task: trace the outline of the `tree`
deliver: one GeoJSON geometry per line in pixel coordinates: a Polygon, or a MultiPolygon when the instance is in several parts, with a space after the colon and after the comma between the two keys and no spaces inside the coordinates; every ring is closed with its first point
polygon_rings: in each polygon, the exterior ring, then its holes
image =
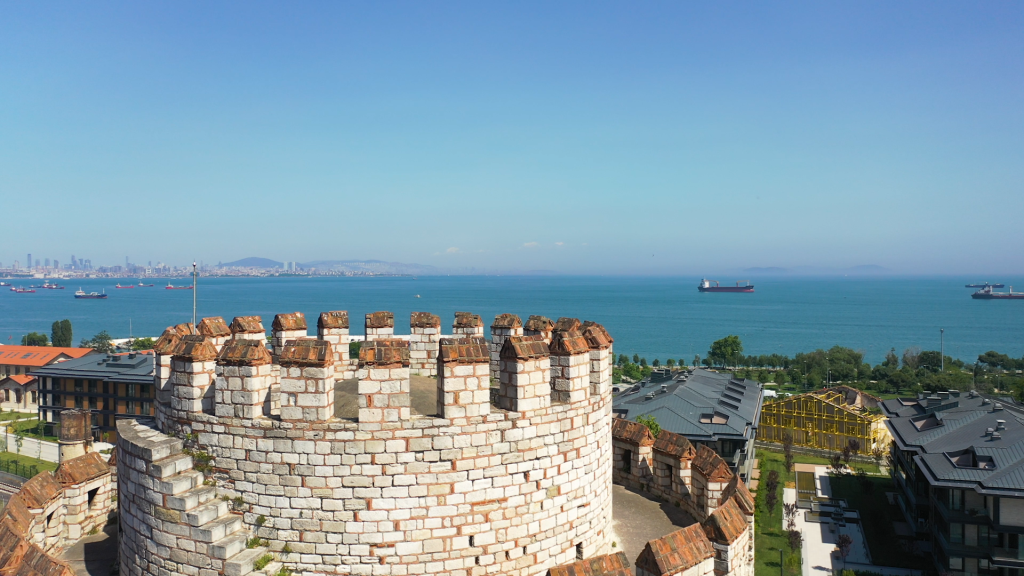
{"type": "Polygon", "coordinates": [[[775,470],[770,470],[765,485],[766,492],[764,501],[769,514],[773,514],[778,501],[778,491],[779,473],[775,470]]]}
{"type": "Polygon", "coordinates": [[[656,439],[661,431],[661,426],[653,415],[641,415],[636,418],[636,422],[643,424],[651,433],[656,439]]]}
{"type": "Polygon", "coordinates": [[[640,362],[640,358],[638,354],[634,354],[632,358],[632,362],[635,364],[639,364],[640,362]]]}
{"type": "Polygon", "coordinates": [[[695,355],[693,362],[693,367],[697,367],[701,365],[701,360],[699,355],[695,355]]]}
{"type": "Polygon", "coordinates": [[[148,337],[144,338],[135,339],[132,343],[132,350],[138,351],[141,350],[151,350],[155,345],[155,341],[152,337],[148,337]]]}
{"type": "Polygon", "coordinates": [[[21,345],[26,346],[49,346],[49,339],[44,333],[30,332],[22,338],[21,345]]]}
{"type": "Polygon", "coordinates": [[[855,455],[859,453],[861,448],[860,441],[856,439],[850,438],[848,441],[847,445],[850,449],[851,455],[855,455]]]}
{"type": "Polygon", "coordinates": [[[108,353],[113,351],[112,337],[104,330],[95,335],[92,339],[85,339],[81,341],[80,346],[86,348],[91,348],[98,352],[108,353]]]}
{"type": "Polygon", "coordinates": [[[725,367],[731,362],[735,364],[744,350],[739,337],[734,335],[729,335],[712,343],[710,351],[708,353],[708,358],[712,360],[713,364],[725,367]]]}
{"type": "Polygon", "coordinates": [[[802,534],[799,530],[793,528],[788,531],[788,543],[791,550],[794,554],[801,548],[803,539],[802,534]]]}
{"type": "Polygon", "coordinates": [[[675,366],[675,360],[671,358],[669,358],[666,362],[666,366],[671,369],[672,368],[675,366]]]}
{"type": "Polygon", "coordinates": [[[829,458],[829,465],[831,472],[838,475],[842,473],[844,464],[842,460],[843,456],[841,453],[837,452],[832,454],[829,458]]]}
{"type": "Polygon", "coordinates": [[[654,359],[652,365],[655,369],[656,368],[660,366],[660,360],[658,359],[654,359]]]}
{"type": "Polygon", "coordinates": [[[839,550],[840,555],[843,560],[844,570],[846,566],[846,559],[850,552],[853,542],[851,537],[847,534],[844,533],[839,535],[836,541],[836,545],[839,550]]]}
{"type": "Polygon", "coordinates": [[[876,466],[880,466],[882,460],[885,454],[884,450],[881,446],[877,445],[872,448],[871,455],[875,462],[876,466]]]}
{"type": "Polygon", "coordinates": [[[787,375],[785,371],[780,370],[775,372],[773,378],[775,383],[780,385],[784,385],[787,381],[787,375]]]}
{"type": "Polygon", "coordinates": [[[783,447],[785,458],[785,466],[787,472],[792,472],[793,462],[794,458],[792,452],[794,439],[792,434],[788,431],[783,433],[782,439],[783,441],[783,447]]]}
{"type": "Polygon", "coordinates": [[[73,342],[72,337],[72,329],[70,320],[64,319],[65,320],[55,321],[51,327],[51,339],[54,347],[71,347],[73,342]]]}
{"type": "Polygon", "coordinates": [[[624,365],[629,362],[629,361],[628,357],[624,354],[619,354],[618,357],[618,363],[620,366],[624,365]]]}
{"type": "Polygon", "coordinates": [[[796,525],[795,521],[798,510],[798,505],[794,502],[792,503],[783,503],[783,512],[786,523],[786,529],[791,531],[795,529],[796,525]]]}
{"type": "Polygon", "coordinates": [[[889,352],[888,352],[882,365],[887,368],[896,369],[899,367],[899,360],[895,352],[895,348],[891,348],[889,352]]]}
{"type": "Polygon", "coordinates": [[[641,358],[639,363],[641,367],[645,367],[648,365],[647,362],[646,358],[641,358]]]}
{"type": "Polygon", "coordinates": [[[904,368],[909,368],[910,370],[914,370],[919,366],[921,349],[917,347],[908,347],[903,353],[902,359],[904,368]]]}

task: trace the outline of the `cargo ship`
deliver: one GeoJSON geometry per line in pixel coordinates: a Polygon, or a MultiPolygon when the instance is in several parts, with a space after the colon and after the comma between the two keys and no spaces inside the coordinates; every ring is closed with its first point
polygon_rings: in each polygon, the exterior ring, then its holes
{"type": "Polygon", "coordinates": [[[1003,288],[1005,284],[991,284],[987,282],[980,284],[966,284],[965,287],[968,288],[980,288],[982,289],[987,287],[998,288],[1003,288]]]}
{"type": "Polygon", "coordinates": [[[736,286],[720,286],[718,281],[703,279],[698,286],[698,292],[723,292],[746,293],[750,293],[754,292],[754,285],[750,284],[749,281],[736,281],[736,286]]]}
{"type": "Polygon", "coordinates": [[[93,292],[89,293],[84,292],[81,288],[75,292],[74,297],[77,299],[107,299],[108,295],[105,294],[105,291],[102,293],[93,292]]]}
{"type": "Polygon", "coordinates": [[[1020,299],[1024,300],[1024,293],[1020,292],[1014,293],[1011,286],[1008,292],[997,292],[993,291],[991,286],[987,286],[971,294],[973,299],[1020,299]]]}
{"type": "Polygon", "coordinates": [[[130,289],[134,288],[134,285],[129,285],[123,286],[118,283],[119,284],[116,284],[115,288],[120,289],[130,289]]]}
{"type": "Polygon", "coordinates": [[[17,293],[34,293],[37,291],[34,289],[27,289],[19,287],[16,288],[12,286],[11,291],[17,293]]]}
{"type": "Polygon", "coordinates": [[[189,290],[193,289],[193,286],[173,286],[173,285],[169,283],[165,288],[165,289],[170,290],[189,290]]]}

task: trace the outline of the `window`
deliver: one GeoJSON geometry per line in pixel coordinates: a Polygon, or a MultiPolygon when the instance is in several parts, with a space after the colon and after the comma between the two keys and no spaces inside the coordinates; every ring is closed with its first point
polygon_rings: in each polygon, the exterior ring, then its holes
{"type": "Polygon", "coordinates": [[[77,392],[83,392],[83,380],[81,379],[75,379],[74,382],[74,391],[77,392]]]}
{"type": "Polygon", "coordinates": [[[949,541],[950,544],[963,544],[963,525],[959,523],[951,523],[949,526],[949,532],[950,536],[949,541]]]}
{"type": "Polygon", "coordinates": [[[10,391],[9,389],[5,389],[4,392],[4,400],[5,402],[9,402],[10,400],[10,391]]]}
{"type": "Polygon", "coordinates": [[[91,393],[97,393],[98,391],[98,386],[97,382],[93,380],[89,380],[88,383],[88,392],[91,393]]]}
{"type": "Polygon", "coordinates": [[[151,403],[147,402],[141,402],[141,415],[153,415],[151,405],[151,403]]]}
{"type": "Polygon", "coordinates": [[[126,403],[126,414],[132,415],[136,414],[136,405],[135,401],[129,400],[126,403]]]}
{"type": "Polygon", "coordinates": [[[52,396],[52,404],[50,405],[57,406],[62,406],[62,397],[56,394],[52,396]]]}
{"type": "Polygon", "coordinates": [[[32,403],[36,403],[38,402],[37,397],[37,392],[31,390],[30,395],[30,402],[32,403]]]}
{"type": "Polygon", "coordinates": [[[93,410],[97,410],[97,398],[93,397],[89,397],[88,400],[89,408],[93,410]]]}
{"type": "Polygon", "coordinates": [[[962,490],[956,489],[950,489],[950,495],[949,508],[952,510],[963,510],[963,495],[962,490]]]}
{"type": "Polygon", "coordinates": [[[109,381],[104,383],[104,389],[106,394],[111,394],[111,384],[109,381]]]}
{"type": "Polygon", "coordinates": [[[959,571],[963,569],[963,559],[960,557],[949,557],[949,566],[950,570],[954,570],[959,571]]]}
{"type": "Polygon", "coordinates": [[[135,384],[127,384],[126,387],[126,396],[129,397],[135,397],[136,395],[136,388],[135,384]]]}
{"type": "Polygon", "coordinates": [[[89,491],[87,496],[88,504],[90,510],[93,506],[98,492],[98,488],[89,491]]]}
{"type": "Polygon", "coordinates": [[[622,456],[622,471],[627,473],[631,473],[631,466],[633,458],[633,454],[631,450],[624,450],[622,456]]]}
{"type": "Polygon", "coordinates": [[[577,543],[576,546],[576,559],[579,560],[583,560],[584,558],[584,554],[583,547],[582,543],[577,543]]]}
{"type": "Polygon", "coordinates": [[[79,409],[83,408],[83,397],[79,396],[75,396],[74,398],[74,402],[75,408],[79,408],[79,409]]]}

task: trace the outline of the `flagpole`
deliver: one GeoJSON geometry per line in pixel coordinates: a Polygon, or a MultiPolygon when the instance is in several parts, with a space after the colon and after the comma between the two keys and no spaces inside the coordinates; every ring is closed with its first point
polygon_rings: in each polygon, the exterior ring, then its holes
{"type": "Polygon", "coordinates": [[[196,330],[196,302],[197,276],[196,263],[194,260],[193,265],[193,300],[192,321],[193,329],[196,330]]]}

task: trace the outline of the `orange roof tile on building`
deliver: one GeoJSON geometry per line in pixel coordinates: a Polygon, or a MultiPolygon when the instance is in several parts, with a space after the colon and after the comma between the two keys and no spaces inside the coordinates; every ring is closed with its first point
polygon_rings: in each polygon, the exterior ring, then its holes
{"type": "Polygon", "coordinates": [[[693,468],[699,470],[709,481],[724,482],[732,478],[733,474],[727,463],[712,449],[702,444],[698,448],[692,464],[693,468]]]}
{"type": "Polygon", "coordinates": [[[410,361],[408,342],[398,339],[380,339],[362,343],[359,352],[359,360],[361,364],[372,366],[394,366],[399,365],[408,366],[410,361]]]}
{"type": "Polygon", "coordinates": [[[23,534],[27,532],[32,520],[33,516],[27,508],[20,494],[16,493],[10,499],[0,514],[0,522],[11,522],[16,528],[19,534],[23,534]]]}
{"type": "Polygon", "coordinates": [[[576,355],[585,353],[589,353],[590,349],[589,345],[581,333],[575,330],[565,331],[556,331],[553,334],[552,341],[549,347],[550,354],[559,356],[576,355]]]}
{"type": "Polygon", "coordinates": [[[6,380],[10,380],[22,386],[25,386],[34,382],[38,379],[34,376],[28,375],[10,375],[3,379],[6,380]]]}
{"type": "Polygon", "coordinates": [[[731,498],[735,500],[737,504],[746,515],[750,516],[754,515],[755,509],[754,498],[745,483],[740,479],[739,475],[734,474],[732,479],[723,491],[719,501],[719,505],[723,504],[731,498]]]}
{"type": "Polygon", "coordinates": [[[194,362],[201,362],[212,361],[216,359],[218,354],[216,348],[210,339],[205,336],[199,335],[184,335],[180,340],[171,353],[174,358],[186,360],[194,362]]]}
{"type": "Polygon", "coordinates": [[[462,363],[466,364],[490,362],[490,354],[485,342],[480,342],[476,339],[442,339],[440,343],[439,354],[441,361],[449,363],[462,363]]]}
{"type": "Polygon", "coordinates": [[[587,326],[583,328],[582,333],[591,350],[604,350],[610,348],[612,343],[610,337],[607,337],[607,332],[599,329],[594,326],[587,326]]]}
{"type": "Polygon", "coordinates": [[[18,493],[21,496],[26,507],[31,510],[45,508],[63,493],[62,487],[48,470],[38,474],[24,483],[18,493]]]}
{"type": "Polygon", "coordinates": [[[649,541],[636,560],[636,567],[657,575],[677,574],[706,560],[714,557],[714,549],[700,524],[693,524],[658,539],[649,541]]]}
{"type": "Polygon", "coordinates": [[[191,323],[182,323],[173,327],[179,336],[192,335],[198,334],[196,327],[191,323]]]}
{"type": "Polygon", "coordinates": [[[482,319],[479,315],[468,312],[456,312],[454,321],[453,328],[472,328],[485,326],[482,319]]]}
{"type": "Polygon", "coordinates": [[[365,328],[394,328],[394,317],[392,312],[386,311],[377,311],[379,312],[367,313],[365,316],[365,328]]]}
{"type": "Polygon", "coordinates": [[[233,334],[245,333],[246,334],[252,334],[261,333],[265,334],[265,330],[260,316],[240,316],[233,318],[230,329],[233,334]]]}
{"type": "Polygon", "coordinates": [[[180,336],[175,327],[168,327],[154,344],[153,349],[156,354],[165,355],[171,354],[180,341],[180,336]]]}
{"type": "Polygon", "coordinates": [[[518,328],[523,326],[521,318],[517,315],[509,313],[504,313],[496,316],[494,321],[492,324],[492,328],[518,328]]]}
{"type": "Polygon", "coordinates": [[[622,418],[612,418],[612,434],[614,439],[631,443],[640,446],[651,446],[655,444],[655,439],[648,428],[643,424],[622,418]]]}
{"type": "Polygon", "coordinates": [[[629,561],[623,552],[598,556],[584,560],[580,560],[571,564],[550,568],[547,576],[631,576],[629,561]]]}
{"type": "Polygon", "coordinates": [[[614,339],[610,335],[603,325],[592,321],[585,321],[581,324],[584,331],[589,328],[592,328],[602,333],[605,339],[610,343],[614,343],[614,339]]]}
{"type": "Polygon", "coordinates": [[[279,363],[283,366],[327,366],[333,364],[333,350],[329,342],[323,340],[309,339],[288,340],[278,356],[279,363]]]}
{"type": "Polygon", "coordinates": [[[338,311],[334,311],[322,312],[318,318],[318,328],[325,329],[349,329],[349,319],[348,312],[343,310],[338,311]]]}
{"type": "Polygon", "coordinates": [[[582,324],[580,320],[576,318],[564,317],[560,317],[555,323],[552,330],[559,331],[577,331],[581,330],[582,324]]]}
{"type": "Polygon", "coordinates": [[[218,364],[232,366],[258,366],[272,363],[272,357],[262,340],[237,339],[233,338],[225,343],[217,357],[218,364]]]}
{"type": "Polygon", "coordinates": [[[410,326],[416,328],[440,328],[441,324],[441,320],[439,316],[428,312],[412,312],[410,318],[410,326]]]}
{"type": "Polygon", "coordinates": [[[9,574],[17,571],[31,543],[23,538],[28,527],[22,529],[7,519],[0,520],[0,573],[9,574]]]}
{"type": "Polygon", "coordinates": [[[201,320],[198,327],[198,333],[205,336],[217,338],[224,337],[230,337],[232,333],[224,319],[219,317],[208,317],[201,320]]]}
{"type": "Polygon", "coordinates": [[[79,484],[110,474],[109,464],[96,452],[91,452],[84,455],[62,462],[54,472],[54,477],[56,481],[65,486],[79,484]]]}
{"type": "Polygon", "coordinates": [[[536,335],[534,336],[510,336],[503,345],[499,353],[499,358],[507,360],[527,360],[543,358],[551,355],[547,344],[541,336],[536,335]]]}
{"type": "Polygon", "coordinates": [[[733,544],[748,528],[747,517],[733,498],[731,498],[713,512],[703,524],[705,534],[711,540],[720,544],[733,544]]]}
{"type": "Polygon", "coordinates": [[[531,315],[528,319],[524,327],[527,330],[542,332],[553,330],[554,323],[551,319],[544,316],[536,315],[531,315]]]}
{"type": "Polygon", "coordinates": [[[676,458],[688,460],[694,459],[697,451],[689,440],[685,436],[671,432],[663,429],[658,436],[653,446],[654,451],[676,458]]]}
{"type": "Polygon", "coordinates": [[[81,348],[38,346],[0,345],[0,365],[39,367],[45,366],[63,360],[80,358],[94,351],[90,348],[81,348]]]}
{"type": "Polygon", "coordinates": [[[306,331],[308,328],[305,316],[302,312],[277,314],[272,323],[272,331],[306,331]]]}

